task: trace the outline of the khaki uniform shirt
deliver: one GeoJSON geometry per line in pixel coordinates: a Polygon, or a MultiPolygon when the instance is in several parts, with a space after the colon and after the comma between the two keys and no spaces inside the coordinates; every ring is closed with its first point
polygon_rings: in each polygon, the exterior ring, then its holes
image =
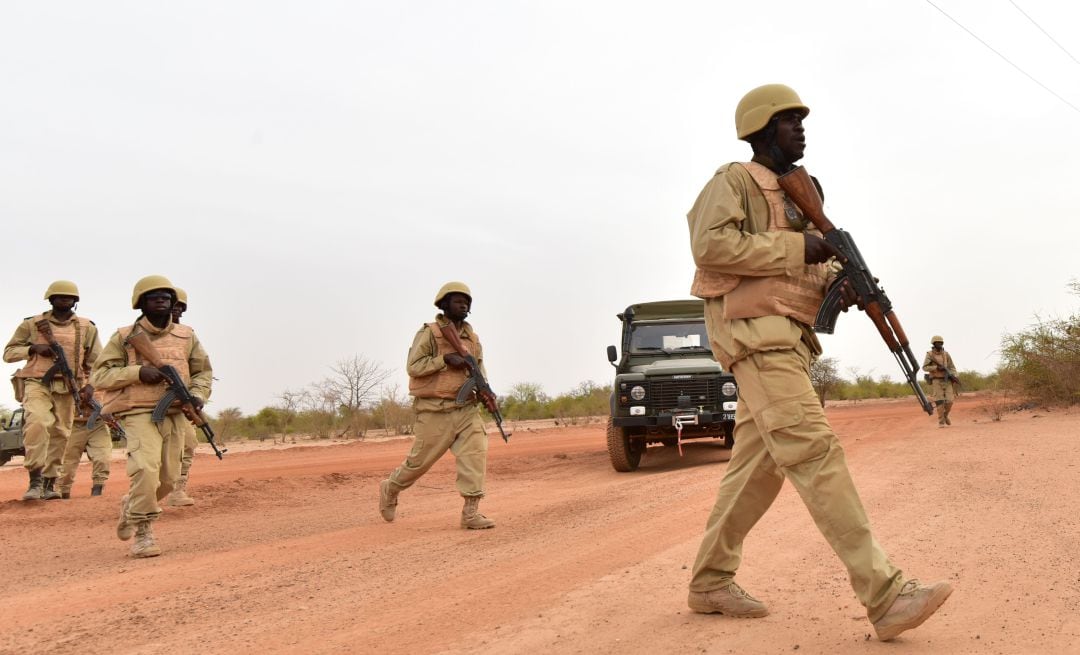
{"type": "Polygon", "coordinates": [[[924,359],[923,370],[929,373],[934,377],[939,378],[944,378],[946,374],[944,370],[939,366],[939,362],[943,361],[945,365],[954,375],[959,375],[952,359],[948,352],[943,349],[940,354],[932,350],[928,351],[924,359]]]}
{"type": "MultiPolygon", "coordinates": [[[[11,363],[30,359],[30,346],[35,343],[33,338],[37,331],[33,324],[38,320],[40,315],[36,315],[23,320],[5,347],[3,356],[4,362],[11,363]]],[[[86,384],[92,366],[102,351],[102,347],[96,325],[91,321],[86,332],[82,337],[83,345],[83,351],[80,355],[78,370],[73,371],[80,388],[86,384]]],[[[65,325],[68,323],[54,318],[51,309],[44,314],[52,324],[65,325]]],[[[54,380],[53,385],[60,384],[66,389],[59,374],[54,380]]],[[[74,313],[69,321],[75,320],[74,313]]],[[[75,363],[69,360],[69,364],[75,363]]],[[[54,385],[53,391],[57,390],[54,385]]]]}
{"type": "MultiPolygon", "coordinates": [[[[117,389],[134,384],[143,384],[139,379],[140,365],[128,362],[125,348],[120,334],[116,331],[105,345],[93,368],[90,381],[97,390],[117,389]]],[[[213,375],[208,355],[193,331],[192,336],[192,347],[188,359],[188,363],[191,379],[188,387],[192,394],[204,402],[210,397],[213,375]]],[[[143,329],[153,334],[158,334],[172,330],[173,324],[171,320],[164,329],[157,328],[144,319],[140,322],[143,329]]],[[[132,414],[152,411],[153,408],[135,408],[122,414],[132,414]]]]}
{"type": "MultiPolygon", "coordinates": [[[[768,231],[769,209],[765,197],[744,167],[727,164],[719,169],[703,189],[687,216],[693,257],[697,266],[702,269],[743,276],[799,275],[805,268],[804,238],[802,232],[768,231]]],[[[714,354],[725,368],[755,352],[791,349],[804,340],[814,356],[821,354],[821,346],[811,327],[785,316],[768,316],[731,320],[723,318],[723,297],[706,300],[706,317],[714,354]]]]}
{"type": "MultiPolygon", "coordinates": [[[[425,324],[416,334],[408,354],[406,372],[411,377],[418,378],[437,373],[448,368],[443,356],[439,355],[435,338],[429,325],[425,324]]],[[[448,411],[458,407],[453,399],[435,398],[414,398],[414,410],[419,411],[448,411]]],[[[487,379],[487,374],[484,366],[482,348],[479,342],[474,336],[472,326],[466,321],[459,333],[460,339],[472,348],[484,378],[487,379]]],[[[440,313],[435,318],[436,323],[446,323],[450,320],[440,313]]]]}

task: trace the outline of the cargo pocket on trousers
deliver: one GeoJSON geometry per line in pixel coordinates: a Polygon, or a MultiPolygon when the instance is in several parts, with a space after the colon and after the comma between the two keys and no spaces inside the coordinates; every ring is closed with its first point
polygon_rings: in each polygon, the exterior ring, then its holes
{"type": "Polygon", "coordinates": [[[828,440],[823,438],[812,426],[805,425],[805,410],[801,400],[791,400],[769,407],[760,414],[759,424],[771,455],[778,466],[782,467],[795,465],[818,457],[828,449],[828,440]]]}

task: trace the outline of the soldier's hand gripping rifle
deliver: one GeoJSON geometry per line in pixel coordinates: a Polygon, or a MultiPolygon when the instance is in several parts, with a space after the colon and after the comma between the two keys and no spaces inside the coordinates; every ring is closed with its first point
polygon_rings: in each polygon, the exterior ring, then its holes
{"type": "Polygon", "coordinates": [[[455,401],[457,405],[464,405],[469,402],[474,392],[494,419],[504,442],[508,442],[510,434],[503,429],[503,418],[496,401],[496,396],[488,383],[485,379],[474,356],[467,351],[461,341],[456,329],[452,323],[447,324],[439,326],[442,334],[450,343],[457,353],[465,360],[469,373],[469,378],[459,391],[455,401]]]}
{"type": "Polygon", "coordinates": [[[914,392],[923,409],[933,416],[933,406],[917,382],[916,373],[920,368],[911,350],[909,341],[893,309],[891,302],[872,274],[849,233],[834,226],[824,213],[822,202],[815,185],[804,167],[800,166],[778,178],[780,187],[822,234],[823,238],[839,250],[845,258],[843,269],[829,290],[815,318],[814,331],[832,334],[839,312],[845,308],[843,289],[846,280],[857,297],[859,305],[869,316],[903,371],[906,380],[914,392]]]}
{"type": "Polygon", "coordinates": [[[51,348],[54,358],[54,363],[42,377],[42,381],[47,387],[58,373],[63,377],[72,395],[77,413],[81,416],[89,415],[87,426],[92,430],[99,417],[106,422],[108,426],[119,434],[121,438],[126,438],[126,434],[119,422],[112,414],[107,413],[103,414],[101,405],[91,397],[87,400],[80,393],[74,373],[69,364],[62,346],[57,342],[47,319],[42,319],[35,322],[35,326],[51,348]]]}
{"type": "Polygon", "coordinates": [[[180,409],[187,419],[202,431],[219,460],[228,449],[219,449],[214,440],[215,435],[212,428],[200,409],[201,403],[190,391],[179,373],[173,366],[164,364],[146,332],[139,332],[128,337],[127,342],[143,359],[165,376],[168,386],[166,393],[153,410],[152,419],[153,423],[162,423],[169,409],[175,402],[179,402],[180,409]]]}

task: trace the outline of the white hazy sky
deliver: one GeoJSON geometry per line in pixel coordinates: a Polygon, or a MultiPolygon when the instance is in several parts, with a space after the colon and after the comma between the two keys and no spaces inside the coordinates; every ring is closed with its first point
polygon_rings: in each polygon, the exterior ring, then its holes
{"type": "MultiPolygon", "coordinates": [[[[717,165],[749,157],[749,147],[734,137],[733,108],[747,90],[763,83],[787,82],[810,107],[804,165],[824,182],[830,218],[852,233],[892,299],[921,359],[931,334],[941,332],[961,369],[994,370],[1001,334],[1026,327],[1036,315],[1065,315],[1078,305],[1065,286],[1077,275],[1080,112],[1036,85],[923,0],[888,2],[340,2],[140,2],[5,2],[0,11],[0,208],[4,244],[0,328],[47,308],[41,294],[52,279],[72,278],[82,287],[80,313],[97,321],[105,338],[135,317],[127,304],[136,278],[161,272],[190,292],[192,324],[211,355],[217,377],[213,409],[237,405],[249,413],[274,402],[277,393],[321,379],[335,360],[358,353],[383,364],[404,387],[404,358],[415,331],[433,316],[432,295],[445,280],[462,279],[475,291],[473,322],[483,339],[495,391],[529,380],[553,394],[612,375],[603,350],[619,336],[615,314],[634,302],[687,297],[692,273],[685,214],[717,165]]],[[[1080,106],[1080,66],[1016,9],[1020,6],[1073,55],[1080,56],[1080,4],[1053,0],[935,0],[936,4],[1072,105],[1080,106]]],[[[822,343],[842,366],[897,377],[896,365],[867,318],[849,313],[822,343]]],[[[13,405],[10,387],[3,385],[0,403],[13,405]]]]}

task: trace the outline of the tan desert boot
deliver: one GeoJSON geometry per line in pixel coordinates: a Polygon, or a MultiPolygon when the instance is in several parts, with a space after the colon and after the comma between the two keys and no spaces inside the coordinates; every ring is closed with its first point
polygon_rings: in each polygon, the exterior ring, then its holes
{"type": "Polygon", "coordinates": [[[138,558],[145,558],[159,556],[162,552],[160,548],[156,543],[152,530],[151,521],[142,521],[137,524],[135,535],[135,540],[131,547],[131,556],[138,558]]]}
{"type": "Polygon", "coordinates": [[[131,539],[135,533],[136,529],[135,525],[129,520],[128,515],[130,497],[128,493],[122,497],[121,504],[120,515],[116,530],[118,538],[125,541],[131,539]]]}
{"type": "Polygon", "coordinates": [[[733,581],[723,588],[706,592],[698,592],[690,591],[688,599],[688,606],[694,611],[700,613],[716,613],[737,618],[756,618],[768,615],[768,611],[765,604],[753,597],[733,581]]]}
{"type": "Polygon", "coordinates": [[[383,519],[388,522],[393,522],[396,515],[396,507],[398,503],[398,494],[401,492],[393,485],[388,478],[380,483],[380,492],[379,507],[380,513],[383,519]]]}
{"type": "Polygon", "coordinates": [[[873,623],[879,641],[889,641],[905,631],[919,626],[927,619],[942,605],[952,592],[952,587],[948,582],[940,581],[928,586],[923,586],[916,580],[912,579],[904,583],[900,593],[883,616],[873,623]]]}
{"type": "Polygon", "coordinates": [[[175,489],[169,495],[167,499],[167,505],[173,507],[190,506],[196,503],[186,492],[187,477],[182,477],[178,479],[175,489]]]}
{"type": "Polygon", "coordinates": [[[495,527],[495,522],[477,511],[480,500],[480,496],[466,496],[461,518],[461,527],[468,529],[486,529],[495,527]]]}

